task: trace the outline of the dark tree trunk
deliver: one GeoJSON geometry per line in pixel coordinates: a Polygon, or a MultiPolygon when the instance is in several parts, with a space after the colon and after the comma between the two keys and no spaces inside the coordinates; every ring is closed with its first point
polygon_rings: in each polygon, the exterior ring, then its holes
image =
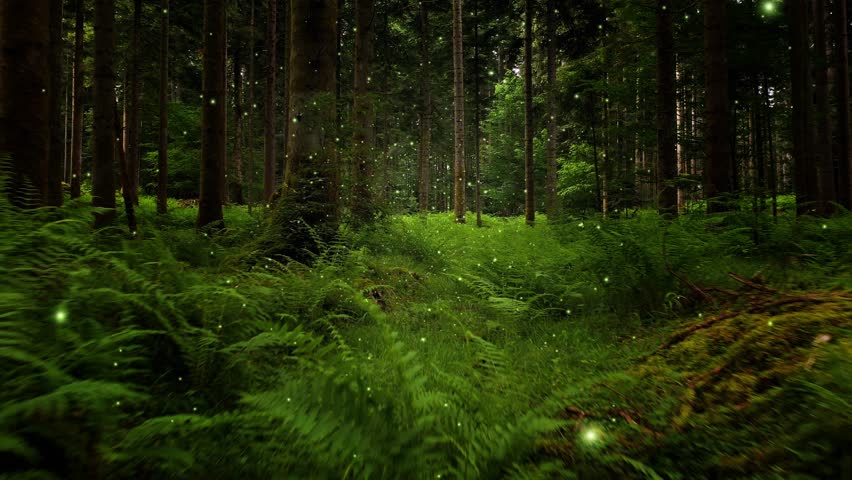
{"type": "Polygon", "coordinates": [[[277,13],[277,0],[268,0],[267,23],[267,68],[264,117],[264,146],[264,202],[271,202],[275,189],[275,153],[276,149],[275,140],[276,127],[275,122],[275,105],[276,51],[277,42],[276,35],[277,13]]]}
{"type": "Polygon", "coordinates": [[[127,170],[128,182],[125,187],[129,192],[135,204],[138,204],[138,194],[140,167],[140,155],[139,151],[140,133],[140,81],[139,77],[140,61],[140,47],[141,11],[142,7],[141,0],[134,0],[133,27],[130,56],[129,77],[130,88],[128,117],[127,122],[127,142],[125,154],[127,158],[127,170]]]}
{"type": "Polygon", "coordinates": [[[477,227],[482,227],[481,182],[481,160],[480,156],[481,144],[481,114],[480,69],[479,36],[479,19],[478,0],[475,0],[474,14],[475,18],[474,43],[474,73],[475,77],[474,88],[474,135],[475,161],[475,201],[476,221],[477,227]]]}
{"type": "Polygon", "coordinates": [[[373,194],[371,186],[373,179],[373,154],[375,113],[371,96],[369,81],[373,51],[373,37],[375,13],[373,0],[354,0],[355,28],[354,79],[353,102],[353,159],[354,163],[352,185],[351,209],[354,221],[359,224],[367,223],[373,217],[373,194]]]}
{"type": "Polygon", "coordinates": [[[535,221],[535,195],[534,188],[535,184],[533,154],[534,127],[533,122],[533,93],[532,64],[533,40],[532,36],[533,26],[533,0],[525,0],[524,69],[524,103],[525,107],[524,152],[525,176],[525,220],[527,225],[532,226],[535,221]]]}
{"type": "Polygon", "coordinates": [[[115,78],[114,61],[115,31],[114,0],[95,0],[95,16],[94,21],[95,41],[93,99],[94,122],[93,127],[93,162],[92,185],[93,206],[110,210],[96,215],[95,226],[101,226],[112,222],[115,217],[115,175],[114,168],[116,141],[115,110],[115,78]]]}
{"type": "Polygon", "coordinates": [[[708,201],[708,212],[717,212],[727,210],[727,203],[723,201],[723,197],[733,192],[732,177],[732,159],[730,139],[730,111],[728,91],[728,68],[726,54],[726,22],[725,3],[717,0],[704,0],[704,52],[706,91],[706,130],[705,197],[708,201]]]}
{"type": "Polygon", "coordinates": [[[63,7],[63,0],[51,0],[50,9],[50,52],[49,56],[50,84],[48,91],[50,134],[49,157],[48,156],[47,177],[46,205],[56,207],[61,206],[63,202],[62,180],[63,176],[63,150],[62,113],[61,108],[64,73],[63,72],[63,53],[64,49],[62,33],[63,7]]]}
{"type": "Polygon", "coordinates": [[[283,143],[282,184],[278,188],[283,188],[283,176],[287,169],[288,158],[287,155],[287,145],[290,133],[289,132],[291,121],[290,117],[289,92],[289,77],[290,71],[289,62],[291,45],[290,8],[290,0],[284,0],[283,6],[284,10],[284,19],[283,50],[283,64],[284,68],[283,79],[283,114],[282,131],[283,143]]]}
{"type": "Polygon", "coordinates": [[[676,111],[676,68],[674,50],[674,39],[671,0],[657,0],[657,18],[656,39],[657,61],[657,117],[656,121],[658,153],[657,174],[659,213],[666,215],[676,215],[678,206],[677,189],[675,185],[677,174],[676,126],[677,122],[676,111]]]}
{"type": "Polygon", "coordinates": [[[826,26],[825,17],[826,13],[825,0],[813,0],[814,62],[816,112],[813,125],[816,133],[814,151],[819,190],[817,206],[817,213],[826,214],[831,210],[831,203],[837,200],[835,188],[832,154],[832,137],[831,110],[829,102],[828,63],[826,37],[826,26]]]}
{"type": "MultiPolygon", "coordinates": [[[[126,219],[129,231],[132,235],[136,235],[137,228],[135,212],[135,199],[131,189],[132,182],[129,158],[128,159],[127,153],[117,141],[115,147],[116,157],[118,158],[119,176],[126,219]]],[[[113,118],[115,131],[118,131],[122,129],[117,100],[114,100],[113,107],[113,118]]]]}
{"type": "Polygon", "coordinates": [[[556,75],[557,71],[556,58],[556,9],[555,0],[547,0],[547,71],[548,91],[547,98],[548,112],[547,177],[547,195],[546,210],[550,220],[557,215],[559,205],[557,197],[557,172],[558,168],[556,155],[557,139],[557,123],[556,119],[557,111],[557,90],[556,75]]]}
{"type": "Polygon", "coordinates": [[[431,85],[430,50],[430,40],[428,10],[426,2],[420,1],[420,79],[421,105],[419,130],[420,140],[418,155],[418,203],[420,212],[427,212],[429,203],[430,181],[431,120],[432,116],[431,85]]]}
{"type": "Polygon", "coordinates": [[[809,51],[808,23],[808,8],[806,0],[789,0],[787,13],[790,32],[791,72],[792,129],[794,168],[794,188],[796,195],[797,210],[799,214],[807,213],[817,199],[817,178],[814,172],[813,157],[813,133],[811,126],[813,115],[811,106],[812,100],[809,51]]]}
{"type": "Polygon", "coordinates": [[[238,204],[244,204],[243,191],[242,152],[242,147],[244,107],[242,102],[243,88],[243,82],[242,77],[244,68],[241,62],[239,46],[233,46],[233,64],[234,88],[233,92],[234,104],[234,152],[232,156],[233,162],[233,170],[230,175],[230,196],[232,201],[238,204]]]}
{"type": "Polygon", "coordinates": [[[245,188],[249,214],[251,213],[254,199],[255,172],[254,151],[255,141],[253,123],[255,111],[254,95],[255,91],[255,75],[254,71],[255,49],[255,31],[256,27],[255,8],[255,0],[251,0],[250,27],[249,54],[248,79],[247,88],[247,111],[248,109],[247,124],[248,172],[245,188]]]}
{"type": "Polygon", "coordinates": [[[454,104],[454,157],[453,180],[453,207],[456,223],[466,223],[466,184],[465,153],[464,104],[465,100],[464,89],[464,61],[463,38],[463,0],[453,0],[453,62],[454,104]]]}
{"type": "Polygon", "coordinates": [[[50,141],[50,116],[48,91],[50,84],[49,54],[50,50],[50,2],[46,0],[1,0],[0,5],[0,106],[0,155],[11,155],[12,167],[8,196],[13,204],[23,207],[34,207],[42,205],[47,193],[47,171],[50,141]]]}
{"type": "Polygon", "coordinates": [[[169,26],[169,0],[161,0],[160,50],[159,81],[159,134],[158,167],[157,212],[164,215],[167,211],[168,171],[168,100],[167,96],[168,82],[169,26]]]}
{"type": "Polygon", "coordinates": [[[80,197],[81,193],[83,124],[83,109],[84,63],[83,59],[84,53],[84,0],[75,0],[75,40],[73,70],[72,125],[70,193],[71,199],[80,197]]]}
{"type": "Polygon", "coordinates": [[[833,17],[835,21],[834,31],[835,35],[834,60],[834,66],[838,80],[835,91],[838,111],[837,116],[837,125],[839,150],[838,161],[838,199],[847,208],[852,209],[852,134],[850,134],[850,88],[848,54],[849,50],[847,20],[848,22],[847,2],[843,0],[834,0],[833,17]]]}
{"type": "Polygon", "coordinates": [[[226,91],[224,70],[225,66],[226,23],[225,0],[205,0],[204,7],[203,75],[202,138],[199,207],[197,223],[198,228],[213,226],[217,229],[224,227],[223,222],[222,193],[226,147],[225,125],[226,121],[226,91]]]}
{"type": "Polygon", "coordinates": [[[305,250],[314,251],[322,247],[314,241],[326,242],[336,233],[339,220],[336,150],[334,131],[326,127],[334,124],[336,112],[334,100],[336,84],[335,71],[337,61],[336,48],[338,11],[337,2],[313,0],[291,0],[290,30],[291,34],[290,75],[290,111],[294,119],[287,145],[288,167],[285,173],[285,193],[277,205],[275,220],[271,223],[277,241],[287,254],[298,259],[306,259],[305,250]]]}

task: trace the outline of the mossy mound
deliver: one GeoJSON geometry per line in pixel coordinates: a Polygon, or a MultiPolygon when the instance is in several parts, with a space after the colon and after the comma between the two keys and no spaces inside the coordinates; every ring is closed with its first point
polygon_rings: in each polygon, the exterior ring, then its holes
{"type": "Polygon", "coordinates": [[[738,311],[729,311],[707,319],[701,318],[683,327],[653,353],[627,371],[579,391],[564,415],[575,428],[568,437],[547,447],[564,458],[582,478],[852,478],[852,322],[852,299],[847,295],[822,293],[747,299],[738,311]]]}

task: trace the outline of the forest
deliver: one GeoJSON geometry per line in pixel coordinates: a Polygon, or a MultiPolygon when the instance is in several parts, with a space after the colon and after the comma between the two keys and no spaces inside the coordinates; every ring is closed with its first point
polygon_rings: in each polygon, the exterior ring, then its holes
{"type": "Polygon", "coordinates": [[[0,480],[82,479],[851,479],[852,473],[852,137],[850,133],[849,0],[0,0],[0,480]]]}

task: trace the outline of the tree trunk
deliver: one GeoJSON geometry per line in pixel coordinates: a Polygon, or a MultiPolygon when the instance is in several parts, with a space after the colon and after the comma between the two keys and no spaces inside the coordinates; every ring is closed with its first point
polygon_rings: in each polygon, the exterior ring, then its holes
{"type": "Polygon", "coordinates": [[[285,248],[287,254],[296,259],[306,259],[305,250],[316,251],[336,233],[339,220],[337,172],[335,132],[327,127],[334,124],[336,112],[335,97],[336,85],[335,70],[337,61],[336,48],[338,11],[337,2],[314,0],[291,0],[290,30],[291,34],[290,75],[290,111],[294,119],[287,145],[288,167],[285,173],[285,194],[276,206],[276,217],[272,223],[278,243],[285,248]]]}
{"type": "Polygon", "coordinates": [[[159,134],[158,167],[157,212],[161,214],[167,213],[168,169],[168,101],[167,97],[168,81],[169,24],[169,0],[161,0],[160,50],[159,95],[159,134]]]}
{"type": "Polygon", "coordinates": [[[226,118],[225,106],[226,102],[226,91],[224,69],[226,35],[225,0],[205,0],[204,7],[203,76],[202,139],[199,203],[197,225],[199,229],[215,224],[214,229],[223,228],[222,192],[226,146],[225,128],[226,118]]]}
{"type": "Polygon", "coordinates": [[[826,214],[832,209],[830,203],[837,200],[834,181],[834,171],[832,157],[832,136],[831,113],[829,101],[828,68],[828,60],[826,47],[825,0],[813,0],[814,63],[816,113],[813,124],[816,130],[815,147],[814,151],[819,190],[817,206],[817,213],[826,214]]]}
{"type": "Polygon", "coordinates": [[[465,164],[464,95],[464,62],[463,39],[463,0],[453,0],[453,67],[454,73],[453,77],[454,87],[454,141],[453,202],[455,219],[456,223],[466,223],[466,205],[466,178],[465,164]]]}
{"type": "Polygon", "coordinates": [[[525,0],[525,25],[524,48],[525,55],[524,62],[524,98],[525,110],[524,154],[525,172],[525,220],[527,225],[532,226],[535,221],[535,201],[534,188],[535,180],[534,176],[533,147],[534,132],[533,127],[533,99],[532,64],[533,40],[532,36],[533,18],[533,0],[525,0]]]}
{"type": "Polygon", "coordinates": [[[84,53],[84,0],[76,0],[75,7],[75,40],[73,70],[72,129],[71,156],[70,195],[72,199],[80,197],[81,193],[82,159],[83,125],[83,109],[84,63],[83,59],[84,53]]]}
{"type": "MultiPolygon", "coordinates": [[[[134,203],[135,201],[131,186],[132,182],[129,160],[127,153],[117,141],[114,145],[115,154],[118,160],[119,172],[119,176],[126,219],[129,231],[132,235],[136,236],[137,228],[134,203]]],[[[119,114],[117,99],[114,99],[113,106],[113,115],[114,129],[117,131],[122,129],[121,122],[122,120],[119,114]]]]}
{"type": "Polygon", "coordinates": [[[50,48],[50,2],[46,0],[1,0],[0,5],[0,106],[0,155],[10,154],[12,162],[12,173],[8,195],[13,204],[22,207],[34,207],[42,205],[47,193],[47,171],[50,141],[50,118],[48,90],[50,86],[49,52],[50,48]]]}
{"type": "Polygon", "coordinates": [[[49,25],[50,35],[50,44],[49,63],[50,75],[48,93],[49,122],[50,126],[49,141],[49,153],[47,171],[46,205],[57,207],[62,205],[63,199],[62,183],[63,169],[63,147],[62,118],[61,106],[62,102],[62,86],[64,78],[62,60],[64,50],[62,32],[62,23],[63,17],[62,10],[63,4],[62,0],[51,0],[49,25]]]}
{"type": "MultiPolygon", "coordinates": [[[[677,89],[676,112],[676,151],[677,177],[687,174],[687,167],[684,148],[684,143],[683,139],[687,137],[685,129],[686,125],[685,119],[686,111],[685,106],[686,98],[685,85],[677,89]]],[[[684,212],[686,207],[686,190],[680,186],[677,190],[677,209],[678,213],[684,212]]],[[[682,85],[684,84],[682,72],[682,66],[676,63],[676,82],[682,85]]]]}
{"type": "Polygon", "coordinates": [[[355,30],[353,109],[353,158],[354,164],[352,184],[353,194],[351,198],[351,208],[354,221],[359,224],[367,223],[373,216],[373,193],[370,183],[373,179],[373,163],[372,159],[374,138],[373,131],[375,116],[370,90],[369,80],[373,53],[373,37],[375,13],[373,0],[354,0],[355,30]]]}
{"type": "Polygon", "coordinates": [[[92,185],[93,207],[109,209],[105,212],[96,214],[95,226],[101,226],[112,222],[115,217],[115,174],[114,169],[116,136],[117,132],[114,120],[115,98],[115,80],[114,59],[115,31],[114,0],[95,0],[95,16],[94,21],[95,41],[93,99],[94,122],[93,127],[93,162],[92,185]]]}
{"type": "MultiPolygon", "coordinates": [[[[287,169],[288,158],[287,153],[287,145],[289,137],[289,130],[291,122],[290,116],[289,93],[289,77],[290,71],[289,62],[291,45],[290,8],[290,0],[284,0],[283,6],[284,10],[284,34],[282,35],[283,41],[283,64],[284,68],[283,79],[283,116],[282,128],[283,146],[282,179],[282,183],[279,187],[283,190],[283,176],[287,169]]],[[[239,180],[242,181],[242,176],[239,180]]]]}
{"type": "Polygon", "coordinates": [[[127,144],[125,154],[127,158],[127,174],[129,182],[125,186],[129,191],[134,203],[138,205],[138,196],[140,161],[139,145],[140,139],[140,85],[139,74],[141,53],[139,45],[141,24],[141,0],[134,0],[133,23],[129,70],[130,96],[127,123],[127,144]]]}
{"type": "Polygon", "coordinates": [[[481,114],[480,69],[479,38],[479,19],[478,0],[475,0],[475,6],[474,11],[475,19],[474,44],[474,61],[475,65],[474,70],[475,79],[474,86],[474,137],[475,159],[475,201],[476,221],[477,227],[482,227],[481,182],[481,151],[481,114]]]}
{"type": "Polygon", "coordinates": [[[558,213],[557,184],[557,172],[558,168],[556,155],[557,139],[557,100],[556,96],[557,90],[556,75],[557,71],[556,58],[556,10],[555,0],[547,0],[547,64],[548,94],[547,98],[548,110],[548,133],[547,156],[547,203],[546,210],[549,218],[553,219],[558,213]]]}
{"type": "Polygon", "coordinates": [[[676,125],[676,68],[674,50],[674,39],[671,0],[657,0],[656,30],[657,70],[657,117],[656,121],[658,154],[657,170],[658,202],[659,212],[664,215],[677,215],[678,196],[675,181],[677,176],[676,125]]]}
{"type": "Polygon", "coordinates": [[[276,148],[275,141],[275,88],[276,66],[276,46],[277,0],[268,0],[267,23],[267,33],[266,37],[267,47],[267,68],[264,115],[264,202],[270,203],[275,189],[275,152],[276,148]]]}
{"type": "Polygon", "coordinates": [[[420,212],[428,212],[430,184],[431,125],[432,113],[431,86],[430,49],[430,40],[428,10],[426,2],[420,1],[420,63],[421,97],[422,102],[420,116],[420,141],[418,155],[418,203],[420,212]]]}
{"type": "Polygon", "coordinates": [[[242,102],[243,88],[243,82],[242,77],[244,72],[244,68],[241,62],[240,51],[239,45],[233,47],[234,88],[233,92],[234,104],[234,152],[232,156],[233,160],[233,170],[230,177],[230,196],[232,201],[240,205],[244,203],[243,192],[242,155],[242,143],[243,131],[242,126],[244,114],[244,107],[242,102]]]}
{"type": "Polygon", "coordinates": [[[852,209],[852,135],[850,135],[850,88],[848,54],[849,50],[847,22],[848,17],[847,2],[843,0],[834,0],[833,17],[835,21],[835,29],[834,66],[838,80],[835,91],[838,111],[837,116],[837,126],[839,147],[838,192],[838,200],[847,208],[852,209]]]}
{"type": "Polygon", "coordinates": [[[806,214],[812,207],[812,203],[817,200],[817,181],[813,166],[813,133],[811,126],[813,113],[811,107],[812,99],[810,69],[808,27],[808,9],[806,0],[788,0],[787,11],[790,34],[791,56],[791,102],[793,107],[792,120],[794,171],[794,181],[798,214],[806,214]]]}
{"type": "Polygon", "coordinates": [[[249,54],[248,80],[247,87],[247,108],[248,112],[247,119],[248,174],[247,183],[245,187],[248,207],[248,212],[251,213],[253,206],[254,195],[255,173],[254,150],[255,143],[253,123],[256,106],[254,102],[255,84],[255,75],[254,71],[255,55],[255,31],[256,27],[255,8],[255,0],[251,0],[250,27],[249,54]]]}
{"type": "Polygon", "coordinates": [[[706,88],[706,134],[705,195],[709,212],[720,212],[728,209],[723,197],[733,192],[732,181],[732,162],[730,138],[730,111],[728,91],[728,70],[726,54],[726,24],[725,3],[717,0],[704,0],[704,53],[706,88]]]}

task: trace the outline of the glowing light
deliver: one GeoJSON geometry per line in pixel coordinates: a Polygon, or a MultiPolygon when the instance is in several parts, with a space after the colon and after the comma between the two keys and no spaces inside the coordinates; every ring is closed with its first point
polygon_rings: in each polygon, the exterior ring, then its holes
{"type": "Polygon", "coordinates": [[[774,2],[770,1],[763,3],[762,7],[765,13],[770,14],[775,12],[775,10],[776,6],[774,2]]]}
{"type": "Polygon", "coordinates": [[[591,427],[584,430],[581,435],[582,440],[589,444],[593,444],[598,442],[602,439],[603,435],[601,431],[595,427],[591,427]]]}
{"type": "Polygon", "coordinates": [[[54,319],[57,324],[63,324],[67,322],[68,313],[67,312],[64,307],[59,307],[56,311],[54,315],[54,319]]]}

